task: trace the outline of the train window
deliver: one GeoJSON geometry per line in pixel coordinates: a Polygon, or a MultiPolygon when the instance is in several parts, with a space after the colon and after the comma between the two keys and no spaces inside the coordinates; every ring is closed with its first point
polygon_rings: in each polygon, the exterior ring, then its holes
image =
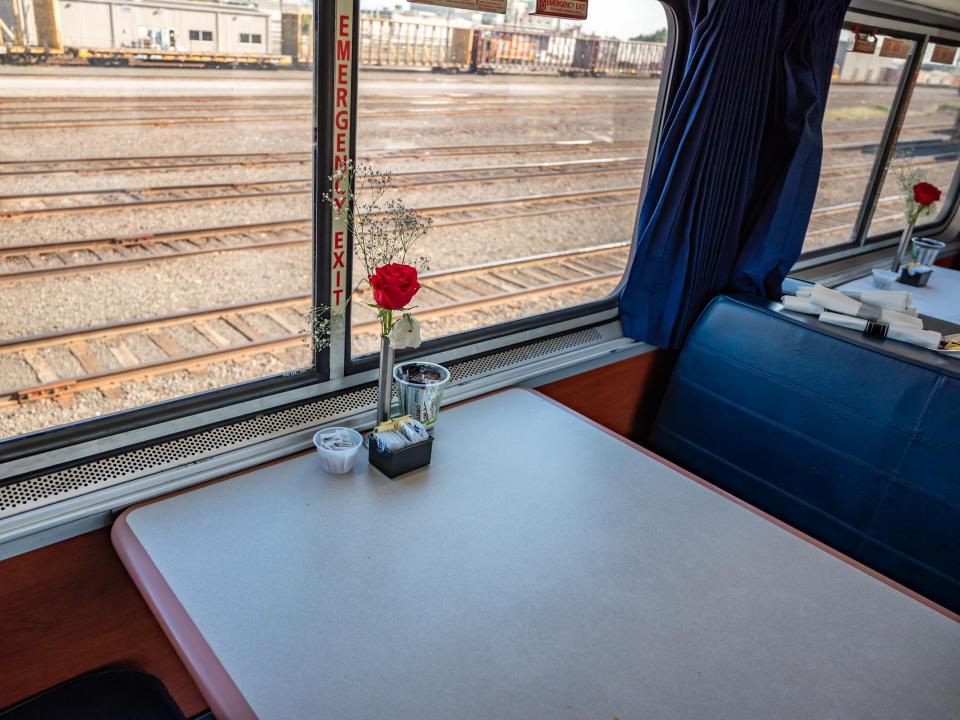
{"type": "Polygon", "coordinates": [[[313,74],[255,45],[230,58],[239,49],[229,45],[217,49],[237,69],[196,67],[186,49],[168,48],[177,64],[160,68],[135,53],[170,35],[196,39],[188,24],[198,14],[218,13],[224,26],[236,14],[265,38],[274,21],[267,11],[232,5],[187,12],[177,1],[160,25],[150,9],[133,6],[134,19],[106,14],[101,25],[79,10],[86,0],[71,0],[61,17],[63,42],[69,47],[84,48],[98,66],[48,62],[25,71],[15,65],[1,65],[0,158],[0,439],[252,381],[281,385],[313,366],[313,353],[301,333],[314,288],[312,245],[313,74]],[[279,68],[269,83],[258,69],[243,66],[252,52],[279,68]],[[121,33],[120,20],[145,26],[136,35],[121,33]]]}
{"type": "Polygon", "coordinates": [[[205,41],[213,41],[213,32],[211,31],[202,31],[202,40],[205,41]]]}
{"type": "MultiPolygon", "coordinates": [[[[904,226],[903,206],[901,200],[901,178],[911,185],[914,180],[927,180],[941,188],[945,198],[957,173],[960,150],[960,97],[956,83],[960,51],[957,46],[941,42],[927,44],[922,62],[910,98],[901,133],[896,144],[892,168],[885,177],[869,230],[869,237],[893,231],[901,231],[904,226]]],[[[940,202],[939,213],[921,218],[918,225],[934,222],[951,207],[951,202],[940,202]]]]}
{"type": "MultiPolygon", "coordinates": [[[[533,3],[511,3],[507,17],[444,8],[361,0],[357,144],[358,162],[393,174],[394,195],[433,219],[433,227],[415,250],[430,261],[417,300],[425,340],[583,305],[609,296],[619,282],[628,259],[665,54],[666,13],[656,0],[591,0],[588,20],[582,23],[531,15],[533,3]]],[[[351,349],[354,356],[372,352],[378,344],[375,318],[362,301],[352,303],[351,349]]]]}
{"type": "MultiPolygon", "coordinates": [[[[841,34],[824,119],[824,152],[819,186],[803,249],[808,252],[854,241],[855,224],[873,168],[874,162],[908,57],[914,46],[913,41],[882,34],[876,34],[857,27],[844,29],[841,34]]],[[[923,137],[928,121],[919,119],[903,127],[903,138],[923,137]]],[[[882,198],[877,212],[887,216],[894,204],[882,198]]]]}
{"type": "Polygon", "coordinates": [[[189,33],[189,39],[192,40],[200,40],[201,38],[201,32],[197,30],[190,30],[189,33]]]}
{"type": "Polygon", "coordinates": [[[251,38],[251,42],[254,44],[259,44],[262,42],[261,35],[259,34],[252,34],[251,38]]]}
{"type": "Polygon", "coordinates": [[[250,43],[250,34],[246,33],[240,33],[239,37],[239,41],[242,43],[250,43]]]}

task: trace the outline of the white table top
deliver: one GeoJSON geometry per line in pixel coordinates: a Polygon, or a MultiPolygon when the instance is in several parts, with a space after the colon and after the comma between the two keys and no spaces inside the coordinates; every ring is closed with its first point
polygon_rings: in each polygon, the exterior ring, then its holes
{"type": "MultiPolygon", "coordinates": [[[[939,267],[935,267],[926,287],[918,288],[896,282],[891,289],[911,291],[914,305],[921,314],[947,321],[956,324],[960,324],[960,271],[939,267]]],[[[877,289],[873,284],[871,275],[847,283],[839,287],[839,290],[859,292],[877,289]]]]}
{"type": "Polygon", "coordinates": [[[650,718],[656,720],[794,718],[944,719],[960,717],[960,623],[629,443],[528,391],[512,390],[442,411],[431,466],[392,482],[362,462],[349,477],[326,476],[314,455],[305,455],[128,511],[113,526],[118,552],[220,720],[329,718],[464,719],[650,718]]]}

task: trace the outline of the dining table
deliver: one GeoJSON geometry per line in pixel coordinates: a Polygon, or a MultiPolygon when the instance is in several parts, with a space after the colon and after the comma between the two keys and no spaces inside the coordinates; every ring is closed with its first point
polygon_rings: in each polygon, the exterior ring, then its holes
{"type": "Polygon", "coordinates": [[[960,716],[960,618],[636,444],[531,390],[513,388],[445,409],[438,416],[431,464],[391,481],[360,457],[349,475],[327,475],[311,452],[128,509],[115,522],[111,538],[125,566],[219,720],[338,718],[553,720],[810,718],[944,720],[960,716]]]}

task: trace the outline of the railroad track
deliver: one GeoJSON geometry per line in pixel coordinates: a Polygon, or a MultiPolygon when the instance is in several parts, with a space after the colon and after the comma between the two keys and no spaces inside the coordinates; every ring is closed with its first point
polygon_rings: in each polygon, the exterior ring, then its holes
{"type": "MultiPolygon", "coordinates": [[[[278,164],[304,164],[312,162],[312,154],[308,152],[282,152],[278,153],[235,153],[200,155],[144,156],[117,158],[79,158],[21,161],[0,161],[0,176],[43,175],[59,175],[63,174],[90,175],[114,172],[154,172],[160,170],[186,170],[230,166],[254,166],[278,164]]],[[[628,140],[612,141],[580,140],[515,144],[424,147],[401,150],[368,150],[361,162],[389,159],[542,154],[557,153],[621,153],[646,148],[650,138],[637,138],[628,140]]]]}
{"type": "MultiPolygon", "coordinates": [[[[252,167],[283,165],[310,166],[313,155],[309,152],[270,152],[266,153],[229,153],[190,155],[137,156],[117,158],[69,158],[21,161],[12,160],[0,161],[0,177],[13,177],[37,175],[63,175],[92,176],[109,173],[155,172],[196,170],[213,168],[252,167]]],[[[645,150],[649,143],[648,136],[614,141],[580,140],[511,144],[435,146],[393,150],[367,150],[361,162],[414,159],[517,155],[588,153],[600,152],[617,154],[645,150]]],[[[871,144],[849,143],[827,144],[824,150],[849,150],[870,148],[871,144]]],[[[834,167],[871,167],[872,159],[863,162],[843,164],[834,167]]],[[[930,126],[945,131],[952,128],[940,125],[930,126]]],[[[855,132],[872,132],[873,130],[862,129],[855,132]]],[[[951,152],[936,155],[947,157],[951,152]]],[[[927,126],[908,126],[922,129],[927,126]]]]}
{"type": "MultiPolygon", "coordinates": [[[[830,178],[846,178],[871,175],[874,159],[869,160],[834,164],[823,167],[820,175],[821,179],[830,178]]],[[[937,152],[926,155],[911,158],[909,164],[918,167],[930,167],[942,162],[948,162],[955,161],[960,153],[956,146],[944,143],[944,152],[937,152]]]]}
{"type": "MultiPolygon", "coordinates": [[[[0,121],[0,130],[8,131],[120,126],[147,126],[164,127],[182,125],[225,124],[278,124],[313,121],[313,110],[306,109],[299,111],[295,109],[278,112],[271,108],[266,112],[254,114],[208,114],[193,112],[181,115],[148,115],[136,117],[120,117],[111,112],[107,117],[81,117],[69,119],[50,119],[6,120],[0,121]]],[[[360,109],[356,114],[360,120],[380,120],[393,121],[400,117],[474,117],[492,115],[517,115],[524,116],[542,114],[554,115],[630,113],[655,107],[654,102],[640,104],[609,106],[588,104],[534,107],[521,104],[462,107],[455,108],[435,106],[428,106],[400,109],[385,108],[380,110],[360,109]]]]}
{"type": "MultiPolygon", "coordinates": [[[[312,194],[312,179],[308,177],[240,183],[219,183],[85,190],[0,196],[0,218],[11,220],[30,217],[85,213],[100,213],[132,208],[160,207],[187,204],[204,204],[245,199],[312,194]],[[67,199],[82,200],[81,204],[54,205],[67,199]],[[118,197],[123,200],[109,202],[118,197]]],[[[393,173],[394,188],[411,189],[513,180],[522,180],[589,175],[623,174],[641,172],[645,163],[642,156],[619,157],[512,165],[489,166],[461,169],[433,170],[393,173]]]]}
{"type": "MultiPolygon", "coordinates": [[[[256,182],[174,185],[133,188],[117,188],[0,196],[0,219],[15,220],[46,216],[112,212],[122,210],[216,203],[289,196],[308,196],[312,194],[312,183],[309,177],[256,182]],[[59,204],[67,200],[81,200],[72,204],[59,204]]],[[[511,165],[495,165],[461,169],[431,170],[393,173],[394,185],[397,189],[423,189],[433,187],[515,180],[525,180],[590,175],[638,173],[643,170],[645,158],[640,155],[511,165]]],[[[821,173],[821,178],[850,178],[869,174],[874,164],[871,160],[826,166],[821,173]]],[[[953,150],[913,159],[913,165],[927,167],[957,159],[957,152],[953,150]]],[[[201,163],[195,167],[214,166],[201,163]]],[[[433,209],[444,213],[445,208],[433,209]]]]}
{"type": "MultiPolygon", "coordinates": [[[[312,222],[308,217],[278,222],[217,227],[180,231],[0,247],[0,283],[116,269],[126,269],[163,261],[214,253],[256,250],[262,251],[312,243],[312,222]]],[[[639,185],[613,188],[505,198],[418,208],[421,213],[434,219],[434,227],[443,227],[636,205],[640,189],[639,185]]],[[[851,228],[861,203],[857,201],[813,209],[807,235],[808,239],[837,235],[851,228]]],[[[900,196],[888,196],[878,200],[875,223],[892,222],[900,217],[900,196]]]]}
{"type": "Polygon", "coordinates": [[[81,158],[23,161],[0,161],[0,177],[22,177],[36,175],[65,175],[92,176],[109,173],[152,172],[194,170],[222,167],[257,167],[275,165],[310,165],[312,161],[312,152],[272,152],[268,153],[239,153],[192,155],[142,156],[117,158],[81,158]]]}
{"type": "MultiPolygon", "coordinates": [[[[22,105],[29,108],[41,105],[49,106],[78,103],[82,102],[101,109],[134,104],[142,104],[152,100],[189,107],[200,105],[217,105],[260,101],[311,102],[312,96],[310,92],[288,94],[222,95],[209,94],[199,95],[152,95],[148,96],[108,95],[77,96],[68,98],[53,95],[17,96],[0,97],[0,107],[5,109],[22,105]]],[[[452,102],[526,102],[546,104],[554,103],[559,99],[583,99],[584,95],[577,92],[570,92],[545,95],[519,95],[515,93],[496,93],[486,92],[428,93],[380,94],[361,90],[360,101],[367,103],[389,104],[430,103],[448,104],[452,102]]],[[[656,98],[657,92],[655,87],[648,92],[639,92],[628,96],[621,93],[592,93],[587,96],[591,100],[613,102],[656,98]]]]}
{"type": "MultiPolygon", "coordinates": [[[[813,241],[812,247],[834,243],[821,241],[821,239],[842,237],[852,229],[861,205],[860,200],[814,209],[806,234],[806,242],[813,241]]],[[[898,227],[903,225],[902,197],[897,195],[878,198],[872,224],[896,222],[898,227]]]]}
{"type": "MultiPolygon", "coordinates": [[[[9,363],[25,363],[37,378],[34,385],[0,390],[0,407],[9,407],[48,398],[67,406],[76,393],[97,389],[108,397],[122,397],[122,384],[177,371],[203,372],[207,365],[269,353],[290,364],[288,352],[306,345],[304,313],[310,306],[310,295],[295,296],[126,321],[119,323],[0,341],[0,370],[9,363]],[[141,350],[144,342],[149,345],[149,352],[141,350]],[[79,366],[83,373],[69,370],[79,366]]],[[[611,284],[622,276],[630,246],[624,242],[424,273],[417,316],[423,322],[525,299],[611,284]]],[[[352,324],[354,334],[372,334],[378,332],[378,321],[370,316],[352,324]]]]}
{"type": "MultiPolygon", "coordinates": [[[[0,121],[0,127],[6,131],[142,125],[159,127],[196,124],[272,123],[309,122],[313,118],[312,101],[308,96],[299,102],[284,101],[277,97],[250,99],[240,102],[224,98],[207,98],[208,103],[180,103],[179,99],[156,97],[146,101],[138,97],[134,102],[99,105],[85,98],[86,105],[60,103],[60,110],[53,104],[18,107],[12,104],[3,105],[5,115],[93,114],[93,117],[41,118],[0,121]],[[243,114],[251,109],[264,111],[253,114],[243,114]],[[209,100],[220,101],[217,106],[210,105],[209,100]],[[130,117],[120,117],[126,114],[141,114],[130,117]],[[232,114],[222,114],[226,108],[232,114]]],[[[557,102],[548,98],[525,98],[519,103],[516,98],[495,99],[480,97],[452,100],[435,98],[418,101],[403,97],[377,101],[365,98],[361,103],[357,115],[359,119],[392,121],[400,117],[473,117],[493,115],[584,114],[609,114],[634,112],[655,107],[657,99],[634,96],[607,99],[590,97],[586,102],[578,96],[571,96],[572,102],[557,102]]],[[[824,135],[840,135],[853,137],[867,133],[879,135],[883,126],[871,126],[863,128],[827,130],[824,135]]],[[[936,123],[917,123],[904,129],[922,129],[936,127],[936,123]]]]}
{"type": "MultiPolygon", "coordinates": [[[[304,218],[280,222],[251,225],[225,226],[194,230],[61,242],[0,247],[0,283],[136,266],[172,259],[220,252],[272,249],[311,242],[311,219],[304,218]]],[[[416,208],[423,214],[434,218],[434,228],[561,213],[636,205],[640,186],[615,188],[506,198],[448,205],[416,208]]]]}
{"type": "MultiPolygon", "coordinates": [[[[86,103],[87,98],[80,98],[57,105],[27,105],[20,107],[2,107],[4,116],[41,116],[109,113],[112,117],[119,114],[190,112],[207,111],[213,113],[228,111],[256,111],[295,110],[308,113],[312,108],[312,98],[307,97],[293,102],[262,95],[259,99],[238,102],[230,98],[221,98],[217,104],[208,104],[171,102],[177,98],[159,98],[155,100],[138,98],[136,102],[114,104],[109,106],[86,103]]],[[[442,114],[470,111],[500,110],[518,105],[535,110],[556,110],[559,101],[569,107],[600,107],[604,109],[634,109],[640,107],[651,107],[655,102],[654,98],[631,97],[598,100],[596,104],[587,104],[581,96],[569,96],[565,98],[525,99],[520,102],[515,98],[503,99],[468,98],[421,100],[398,97],[391,100],[375,101],[360,99],[361,111],[422,113],[427,112],[442,114]]]]}

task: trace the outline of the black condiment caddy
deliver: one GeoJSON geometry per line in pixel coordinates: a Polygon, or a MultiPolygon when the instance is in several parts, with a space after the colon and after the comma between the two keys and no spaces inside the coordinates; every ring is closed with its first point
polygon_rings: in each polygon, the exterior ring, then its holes
{"type": "Polygon", "coordinates": [[[922,287],[926,286],[932,273],[932,269],[917,273],[911,273],[905,268],[901,270],[900,275],[897,280],[900,283],[916,287],[922,287]]]}
{"type": "Polygon", "coordinates": [[[369,441],[369,463],[391,479],[420,468],[430,464],[432,452],[433,437],[393,451],[379,449],[375,436],[371,435],[369,441]]]}

